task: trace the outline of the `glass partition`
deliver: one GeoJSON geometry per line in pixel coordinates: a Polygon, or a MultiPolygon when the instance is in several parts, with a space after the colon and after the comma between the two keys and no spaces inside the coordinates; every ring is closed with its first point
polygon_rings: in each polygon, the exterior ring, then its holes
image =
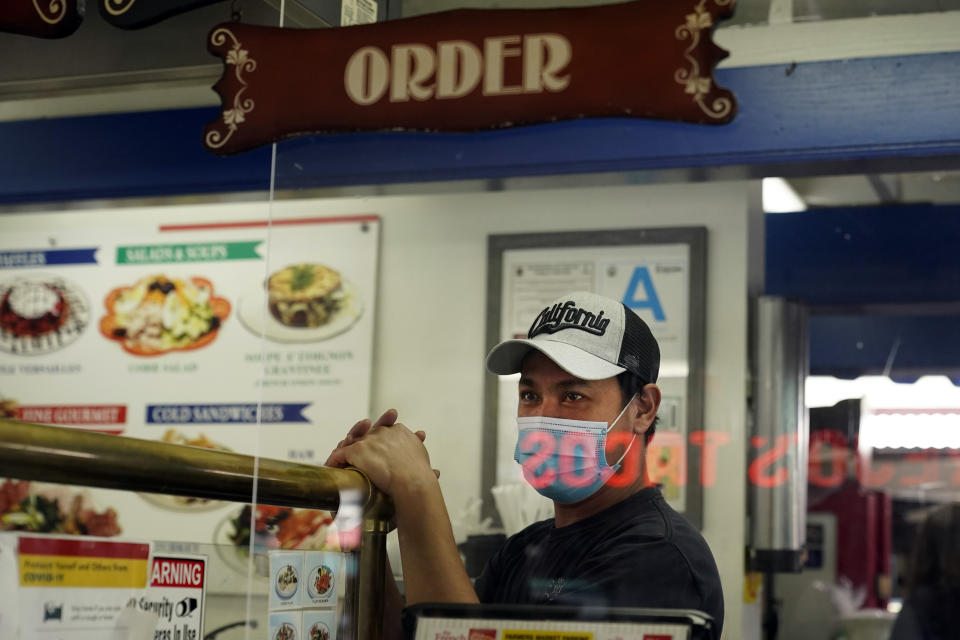
{"type": "MultiPolygon", "coordinates": [[[[531,176],[501,165],[481,177],[445,181],[422,173],[401,184],[328,174],[314,160],[336,148],[321,137],[302,137],[273,147],[269,194],[170,195],[158,201],[119,200],[6,207],[0,219],[0,537],[0,638],[32,638],[55,631],[66,639],[120,638],[320,640],[393,637],[405,597],[435,640],[508,640],[503,621],[536,614],[483,608],[498,598],[484,574],[530,525],[562,530],[555,503],[526,481],[516,457],[526,388],[518,372],[497,377],[484,369],[487,350],[503,338],[522,337],[551,299],[572,289],[599,289],[628,304],[662,342],[659,419],[653,440],[633,445],[635,472],[709,549],[722,587],[723,638],[917,637],[915,629],[955,628],[943,603],[960,589],[954,568],[958,471],[956,372],[952,252],[959,182],[950,157],[936,174],[910,174],[911,158],[889,163],[882,174],[822,176],[820,167],[791,167],[782,183],[792,195],[785,217],[854,206],[861,219],[919,203],[938,203],[942,225],[908,247],[925,271],[898,257],[919,212],[902,208],[902,231],[875,249],[883,258],[862,269],[855,260],[832,260],[875,229],[838,225],[812,240],[788,234],[779,241],[803,249],[790,261],[762,248],[773,240],[773,204],[761,202],[758,177],[774,178],[775,169],[754,168],[749,179],[718,180],[710,171],[618,171],[531,176]],[[750,488],[775,484],[788,454],[755,429],[752,299],[766,291],[775,264],[785,282],[805,278],[811,335],[839,335],[841,320],[896,316],[938,318],[911,334],[859,324],[816,353],[836,356],[805,379],[810,438],[805,500],[787,505],[806,534],[796,550],[803,571],[762,571],[750,565],[750,488]],[[368,430],[402,425],[423,442],[442,497],[415,513],[429,528],[396,518],[365,461],[341,450],[327,476],[327,457],[368,430]],[[434,577],[456,572],[471,591],[431,592],[416,569],[454,557],[434,577]],[[875,298],[816,296],[853,275],[875,298]],[[882,352],[879,365],[844,369],[845,350],[882,352]],[[923,291],[909,300],[875,293],[877,280],[923,291]],[[917,342],[940,360],[900,364],[917,342]],[[663,239],[702,238],[698,251],[663,239]],[[114,447],[98,435],[133,439],[114,447]],[[801,265],[828,264],[812,277],[801,265]],[[56,426],[52,433],[14,421],[56,426]]],[[[903,2],[794,2],[740,2],[734,19],[718,28],[746,43],[750,27],[939,13],[948,25],[960,4],[903,2]]],[[[303,28],[303,6],[245,7],[248,20],[303,28]]],[[[587,573],[599,583],[618,577],[614,567],[533,584],[550,605],[587,573]]],[[[658,574],[650,572],[628,577],[639,604],[690,601],[648,598],[658,574]]],[[[370,19],[364,2],[340,3],[343,24],[370,19]]],[[[405,158],[370,155],[369,163],[401,176],[405,158]]],[[[406,17],[453,7],[409,0],[399,10],[406,17]]],[[[666,613],[653,637],[689,638],[666,613]]],[[[461,158],[472,153],[470,134],[442,136],[461,158]]],[[[340,138],[341,144],[375,149],[379,133],[340,138]]],[[[8,65],[0,71],[20,83],[29,72],[8,65]]],[[[410,450],[396,447],[387,454],[405,466],[410,450]]],[[[571,564],[580,547],[556,555],[571,564]]],[[[780,64],[760,57],[742,64],[780,64]]]]}

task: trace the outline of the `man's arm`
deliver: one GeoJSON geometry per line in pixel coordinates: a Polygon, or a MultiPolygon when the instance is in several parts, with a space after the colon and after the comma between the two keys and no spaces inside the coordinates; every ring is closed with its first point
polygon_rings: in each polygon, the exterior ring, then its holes
{"type": "MultiPolygon", "coordinates": [[[[424,602],[446,602],[477,603],[478,599],[461,560],[438,481],[432,472],[419,479],[407,481],[394,488],[392,494],[396,508],[398,532],[407,605],[424,602]]],[[[406,428],[399,425],[390,429],[406,428]]]]}
{"type": "Polygon", "coordinates": [[[428,455],[422,442],[423,432],[414,433],[402,424],[394,424],[396,412],[386,412],[372,427],[368,421],[359,422],[326,461],[329,466],[354,466],[367,475],[376,486],[394,499],[407,605],[425,602],[453,602],[474,603],[478,600],[460,558],[436,474],[431,468],[428,455]]]}

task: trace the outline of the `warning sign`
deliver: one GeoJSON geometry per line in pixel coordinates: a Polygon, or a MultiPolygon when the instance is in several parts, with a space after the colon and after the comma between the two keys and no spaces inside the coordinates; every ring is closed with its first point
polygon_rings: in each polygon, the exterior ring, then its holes
{"type": "Polygon", "coordinates": [[[152,640],[198,640],[202,637],[206,568],[206,558],[201,556],[164,555],[153,557],[149,575],[149,588],[136,604],[140,610],[154,613],[159,617],[152,640]]]}

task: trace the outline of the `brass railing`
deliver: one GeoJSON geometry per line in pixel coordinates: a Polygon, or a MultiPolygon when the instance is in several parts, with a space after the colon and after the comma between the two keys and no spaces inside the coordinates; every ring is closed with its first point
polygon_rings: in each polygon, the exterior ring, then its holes
{"type": "Polygon", "coordinates": [[[382,634],[386,558],[385,545],[393,515],[392,503],[358,471],[300,464],[233,453],[97,433],[74,429],[38,425],[0,418],[0,477],[240,502],[251,502],[255,478],[257,483],[257,502],[265,504],[336,511],[339,507],[341,492],[348,491],[359,497],[363,510],[363,533],[358,553],[358,568],[350,609],[358,640],[379,640],[382,634]]]}

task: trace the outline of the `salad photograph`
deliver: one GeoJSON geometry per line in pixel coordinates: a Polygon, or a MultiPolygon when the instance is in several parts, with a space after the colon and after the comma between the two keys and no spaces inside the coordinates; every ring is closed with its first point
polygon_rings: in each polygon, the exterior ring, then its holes
{"type": "Polygon", "coordinates": [[[226,299],[215,296],[212,283],[204,278],[194,277],[188,279],[168,278],[161,274],[140,279],[133,286],[115,288],[106,296],[105,303],[107,314],[100,321],[100,332],[108,339],[120,342],[124,350],[133,355],[144,356],[159,355],[173,351],[198,349],[212,343],[231,310],[231,305],[226,299]]]}

